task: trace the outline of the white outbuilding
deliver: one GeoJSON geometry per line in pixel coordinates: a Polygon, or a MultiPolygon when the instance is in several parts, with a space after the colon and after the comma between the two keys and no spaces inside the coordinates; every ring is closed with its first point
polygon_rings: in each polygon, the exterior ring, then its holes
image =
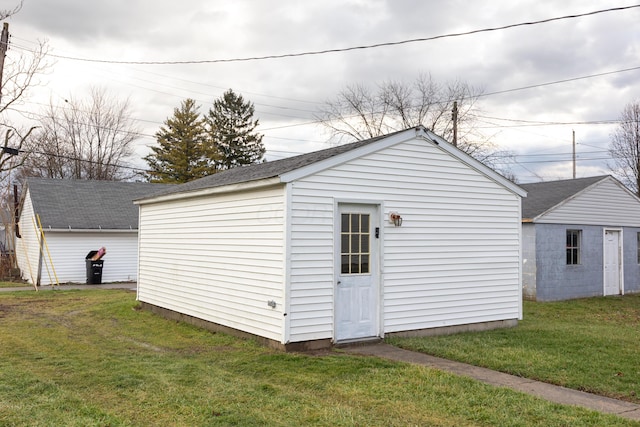
{"type": "Polygon", "coordinates": [[[144,307],[166,316],[241,335],[255,337],[266,344],[286,350],[314,349],[343,343],[376,339],[393,334],[416,335],[445,333],[516,325],[522,316],[521,237],[520,214],[524,190],[424,128],[418,127],[384,136],[285,159],[224,171],[136,201],[140,208],[138,298],[144,307]]]}
{"type": "Polygon", "coordinates": [[[137,272],[137,253],[138,209],[133,203],[134,199],[146,196],[168,187],[167,185],[132,182],[28,178],[24,186],[15,241],[15,255],[22,277],[30,283],[45,285],[56,283],[85,283],[87,279],[87,265],[85,259],[89,252],[105,247],[108,251],[103,260],[100,282],[135,281],[137,272]]]}

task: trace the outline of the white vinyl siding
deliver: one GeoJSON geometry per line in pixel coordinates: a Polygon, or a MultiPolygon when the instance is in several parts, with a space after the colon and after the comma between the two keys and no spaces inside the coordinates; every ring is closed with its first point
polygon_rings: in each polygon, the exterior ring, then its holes
{"type": "Polygon", "coordinates": [[[291,299],[290,338],[292,342],[333,337],[333,292],[335,287],[334,242],[334,223],[336,202],[379,202],[383,206],[382,229],[383,246],[381,256],[384,333],[520,318],[520,197],[430,143],[414,139],[353,160],[295,181],[291,185],[291,299]],[[388,222],[388,213],[397,211],[403,218],[402,227],[396,227],[388,222]]]}
{"type": "Polygon", "coordinates": [[[640,212],[638,199],[617,184],[613,178],[608,178],[587,189],[573,198],[551,210],[546,214],[536,218],[535,223],[562,224],[602,225],[640,227],[640,212]]]}
{"type": "MultiPolygon", "coordinates": [[[[105,247],[107,252],[103,258],[102,283],[128,281],[136,281],[137,267],[137,232],[45,232],[45,237],[57,276],[60,283],[74,282],[79,283],[86,283],[86,263],[85,258],[90,251],[105,247]]],[[[41,273],[41,281],[42,285],[50,283],[49,275],[53,275],[53,269],[49,268],[49,274],[47,268],[49,261],[45,251],[41,273]]]]}
{"type": "Polygon", "coordinates": [[[39,251],[39,243],[38,234],[34,225],[35,221],[32,203],[28,189],[27,191],[21,212],[18,226],[21,238],[16,237],[15,241],[16,245],[15,250],[18,267],[21,272],[22,278],[33,284],[37,281],[38,273],[39,251]]]}
{"type": "Polygon", "coordinates": [[[140,251],[138,300],[154,305],[281,342],[283,338],[284,308],[284,185],[265,189],[205,196],[140,206],[140,228],[139,243],[140,251]],[[276,309],[267,305],[268,301],[276,301],[276,309]]]}

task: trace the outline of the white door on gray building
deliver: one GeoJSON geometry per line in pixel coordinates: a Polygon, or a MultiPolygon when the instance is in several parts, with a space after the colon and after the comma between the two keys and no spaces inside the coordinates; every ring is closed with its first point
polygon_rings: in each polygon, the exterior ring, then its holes
{"type": "Polygon", "coordinates": [[[337,276],[335,296],[335,341],[357,340],[379,336],[379,312],[378,263],[378,252],[377,235],[379,231],[378,206],[371,205],[339,204],[339,230],[336,234],[337,241],[336,245],[338,258],[336,267],[338,272],[337,276]]]}
{"type": "Polygon", "coordinates": [[[621,241],[620,230],[605,230],[604,241],[604,295],[617,295],[621,294],[622,284],[621,241]]]}

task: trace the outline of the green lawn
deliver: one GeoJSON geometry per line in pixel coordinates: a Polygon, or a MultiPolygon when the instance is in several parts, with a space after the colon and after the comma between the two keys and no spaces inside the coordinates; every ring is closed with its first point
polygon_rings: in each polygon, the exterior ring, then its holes
{"type": "Polygon", "coordinates": [[[388,339],[390,343],[405,348],[506,372],[512,374],[633,402],[640,403],[640,295],[630,295],[622,297],[606,297],[548,303],[524,302],[524,318],[516,328],[496,330],[479,333],[467,333],[448,336],[413,339],[388,339]]]}
{"type": "Polygon", "coordinates": [[[0,288],[22,287],[29,287],[33,288],[33,285],[30,284],[25,282],[8,282],[0,281],[0,288]]]}
{"type": "Polygon", "coordinates": [[[640,425],[631,421],[578,408],[558,405],[526,395],[423,367],[334,352],[313,355],[281,353],[261,347],[252,342],[212,333],[184,324],[169,321],[137,308],[134,293],[114,290],[23,292],[0,294],[0,425],[15,426],[435,426],[565,426],[640,425]]]}

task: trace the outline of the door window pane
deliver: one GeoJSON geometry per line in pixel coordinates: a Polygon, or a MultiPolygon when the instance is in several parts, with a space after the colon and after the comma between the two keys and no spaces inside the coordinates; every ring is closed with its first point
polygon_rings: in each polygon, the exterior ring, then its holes
{"type": "Polygon", "coordinates": [[[344,213],[341,217],[341,274],[366,274],[370,272],[369,260],[370,250],[370,221],[369,214],[353,213],[344,213]]]}
{"type": "Polygon", "coordinates": [[[363,231],[368,230],[369,228],[369,215],[361,215],[361,226],[360,230],[363,231]]]}
{"type": "Polygon", "coordinates": [[[364,252],[368,252],[369,248],[369,234],[362,234],[360,237],[360,247],[362,248],[366,248],[366,251],[364,252]]]}
{"type": "Polygon", "coordinates": [[[353,233],[358,233],[360,230],[359,222],[360,216],[357,214],[350,214],[351,218],[351,228],[349,231],[353,233]]]}
{"type": "Polygon", "coordinates": [[[348,274],[350,270],[349,261],[349,255],[341,255],[341,273],[344,274],[348,274]]]}
{"type": "Polygon", "coordinates": [[[350,215],[348,214],[342,214],[341,221],[341,230],[344,232],[349,230],[349,223],[350,215]]]}
{"type": "Polygon", "coordinates": [[[365,254],[362,254],[360,260],[360,273],[369,273],[369,255],[365,254]]]}
{"type": "Polygon", "coordinates": [[[351,237],[351,241],[350,252],[353,253],[360,253],[359,235],[357,234],[352,234],[351,237]]]}
{"type": "Polygon", "coordinates": [[[342,233],[344,234],[341,234],[341,253],[343,253],[344,254],[349,252],[349,236],[350,235],[342,233]]]}

